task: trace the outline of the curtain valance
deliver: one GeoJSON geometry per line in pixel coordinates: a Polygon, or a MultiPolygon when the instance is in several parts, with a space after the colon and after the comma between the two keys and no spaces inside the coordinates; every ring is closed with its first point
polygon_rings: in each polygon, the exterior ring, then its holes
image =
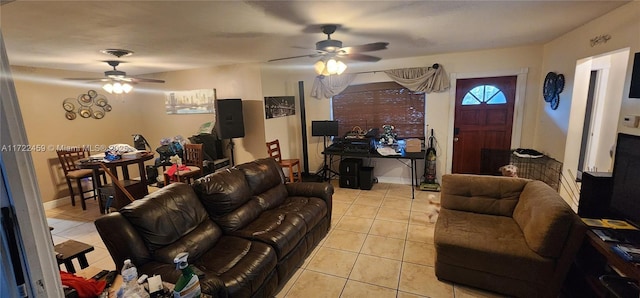
{"type": "MultiPolygon", "coordinates": [[[[394,81],[406,88],[414,92],[424,92],[428,93],[435,92],[444,92],[448,90],[450,86],[449,78],[443,66],[435,63],[432,67],[424,67],[408,68],[387,70],[382,71],[394,81]]],[[[356,74],[344,74],[336,76],[317,76],[314,81],[311,92],[311,96],[318,99],[323,98],[329,98],[340,93],[346,89],[355,78],[356,74]]]]}

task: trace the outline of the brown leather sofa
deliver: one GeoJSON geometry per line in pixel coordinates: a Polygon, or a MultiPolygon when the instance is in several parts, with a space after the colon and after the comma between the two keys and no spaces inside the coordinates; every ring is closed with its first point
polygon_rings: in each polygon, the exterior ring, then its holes
{"type": "Polygon", "coordinates": [[[435,273],[439,279],[484,289],[516,297],[557,297],[566,274],[583,240],[587,228],[580,219],[563,200],[557,192],[543,182],[518,178],[468,175],[445,175],[442,180],[441,209],[436,225],[434,242],[436,251],[435,273]]]}
{"type": "Polygon", "coordinates": [[[200,178],[191,185],[174,183],[94,221],[97,228],[119,271],[125,259],[130,258],[138,268],[139,274],[160,274],[164,281],[176,282],[180,274],[173,263],[173,258],[179,253],[185,251],[189,253],[189,263],[204,273],[200,281],[203,293],[218,297],[271,297],[281,285],[285,283],[297,266],[327,233],[330,228],[333,187],[327,183],[304,182],[284,184],[285,180],[281,167],[272,159],[261,159],[200,178]]]}

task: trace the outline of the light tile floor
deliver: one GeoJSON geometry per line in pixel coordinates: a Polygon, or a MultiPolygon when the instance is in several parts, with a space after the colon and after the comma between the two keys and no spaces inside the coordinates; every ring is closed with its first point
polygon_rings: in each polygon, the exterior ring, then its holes
{"type": "MultiPolygon", "coordinates": [[[[415,199],[411,201],[411,187],[406,185],[378,183],[370,191],[340,188],[336,186],[333,201],[332,228],[329,233],[309,255],[278,293],[276,297],[435,297],[501,297],[495,294],[437,280],[434,271],[434,250],[433,243],[434,223],[430,221],[427,214],[429,199],[439,200],[439,193],[415,191],[415,199]]],[[[87,211],[83,211],[78,203],[75,207],[67,205],[46,211],[49,225],[53,227],[52,237],[55,244],[70,239],[92,244],[96,250],[87,254],[89,265],[113,271],[115,266],[93,223],[99,214],[97,201],[87,200],[87,211]]]]}

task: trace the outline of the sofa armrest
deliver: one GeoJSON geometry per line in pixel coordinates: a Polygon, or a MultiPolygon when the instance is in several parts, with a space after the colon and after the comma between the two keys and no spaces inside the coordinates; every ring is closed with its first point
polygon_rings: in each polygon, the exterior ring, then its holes
{"type": "Polygon", "coordinates": [[[151,256],[147,248],[139,234],[127,219],[118,212],[114,212],[98,218],[94,223],[98,232],[110,254],[116,266],[116,270],[119,272],[123,266],[124,260],[129,259],[137,266],[141,266],[152,260],[151,256]]]}
{"type": "Polygon", "coordinates": [[[286,186],[289,196],[295,196],[316,197],[321,198],[326,201],[331,201],[332,196],[334,192],[334,189],[332,185],[328,183],[308,182],[299,182],[295,183],[290,183],[286,184],[286,186]]]}
{"type": "Polygon", "coordinates": [[[308,182],[297,182],[295,183],[289,183],[285,185],[289,196],[316,197],[324,200],[327,206],[328,218],[331,219],[332,209],[332,196],[334,192],[334,188],[330,183],[308,182]]]}

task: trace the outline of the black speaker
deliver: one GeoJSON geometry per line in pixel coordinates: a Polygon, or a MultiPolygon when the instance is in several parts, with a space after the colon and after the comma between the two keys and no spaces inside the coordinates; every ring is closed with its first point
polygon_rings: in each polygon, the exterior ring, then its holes
{"type": "Polygon", "coordinates": [[[636,53],[635,52],[634,62],[632,72],[630,87],[629,98],[640,98],[640,52],[636,53]]]}
{"type": "Polygon", "coordinates": [[[591,218],[606,218],[610,217],[610,213],[609,209],[612,193],[612,188],[613,184],[612,173],[604,172],[583,172],[582,178],[579,203],[578,206],[578,214],[580,217],[591,218]]]}
{"type": "Polygon", "coordinates": [[[359,170],[362,165],[362,159],[352,158],[347,158],[342,160],[341,161],[339,167],[340,170],[339,185],[342,188],[351,188],[355,189],[359,188],[359,170]]]}
{"type": "Polygon", "coordinates": [[[216,120],[216,131],[220,139],[240,138],[245,136],[243,117],[242,103],[241,99],[226,99],[222,100],[216,100],[216,111],[217,115],[216,120]]]}
{"type": "Polygon", "coordinates": [[[358,173],[359,178],[358,180],[360,189],[365,190],[371,190],[373,186],[374,179],[373,172],[374,168],[372,167],[361,167],[359,170],[359,175],[358,173]]]}

